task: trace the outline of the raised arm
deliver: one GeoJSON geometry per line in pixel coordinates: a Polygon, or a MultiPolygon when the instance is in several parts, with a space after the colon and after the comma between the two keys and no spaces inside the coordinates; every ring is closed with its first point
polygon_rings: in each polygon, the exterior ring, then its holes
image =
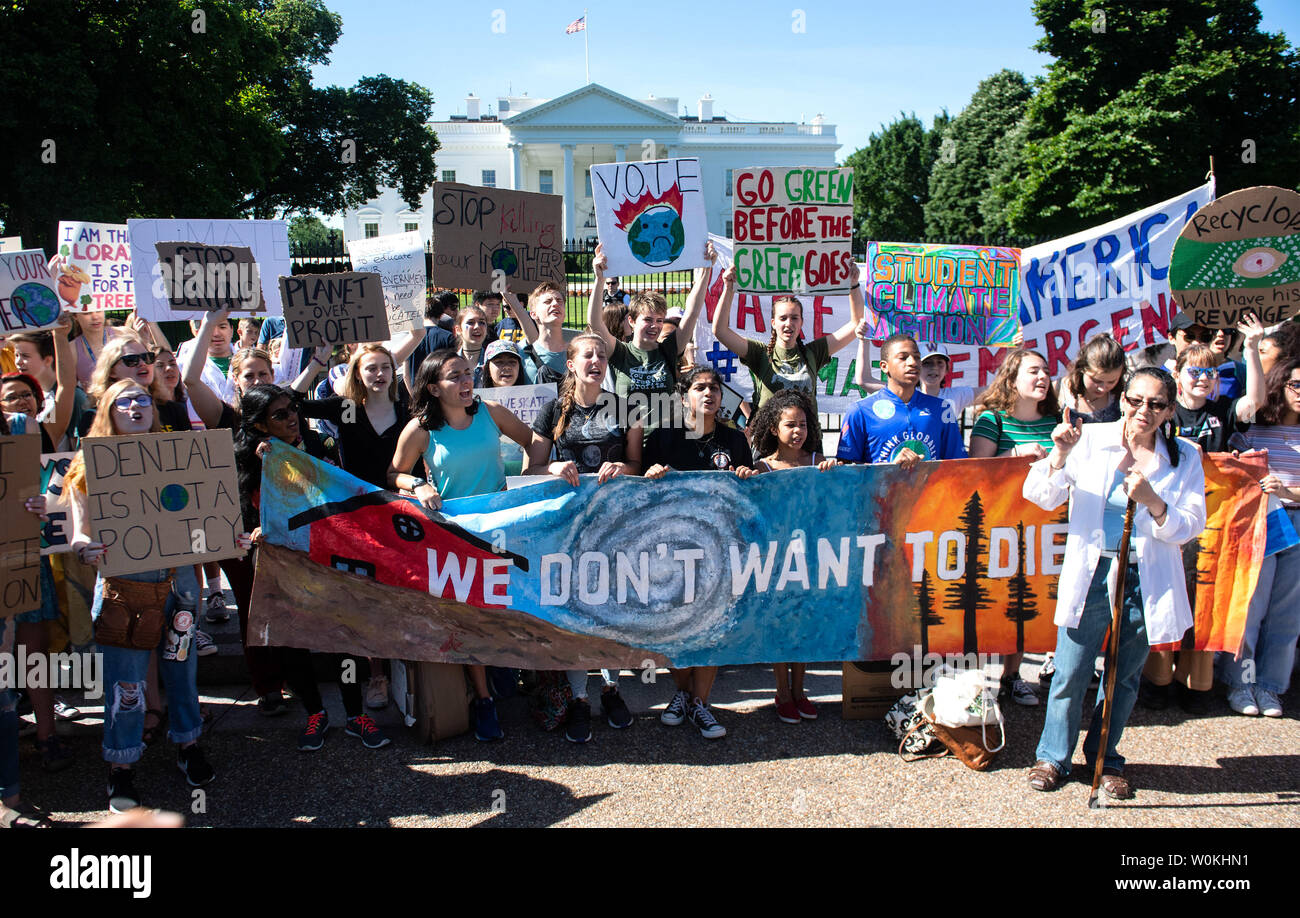
{"type": "Polygon", "coordinates": [[[730,327],[730,310],[735,291],[735,269],[734,264],[723,272],[723,290],[713,316],[712,329],[715,337],[727,348],[743,358],[747,350],[747,340],[730,327]]]}
{"type": "Polygon", "coordinates": [[[602,289],[604,284],[607,259],[602,245],[598,244],[592,263],[594,276],[592,289],[589,301],[588,323],[592,331],[604,341],[608,353],[612,353],[617,342],[606,326],[603,317],[603,304],[602,289]]]}
{"type": "Polygon", "coordinates": [[[293,391],[304,394],[308,393],[311,384],[320,371],[317,367],[328,369],[328,358],[333,349],[331,345],[325,344],[316,348],[310,360],[305,368],[294,380],[290,387],[293,391]]]}
{"type": "Polygon", "coordinates": [[[503,300],[508,311],[518,324],[529,344],[535,343],[540,334],[539,327],[527,309],[521,302],[516,294],[508,290],[503,295],[503,300]]]}
{"type": "Polygon", "coordinates": [[[423,339],[423,335],[412,331],[401,332],[388,341],[385,345],[392,355],[395,366],[402,366],[418,346],[423,339]]]}
{"type": "Polygon", "coordinates": [[[1243,349],[1242,354],[1246,367],[1245,395],[1237,401],[1236,409],[1238,420],[1244,423],[1253,422],[1256,411],[1267,402],[1267,388],[1259,351],[1259,344],[1264,335],[1265,331],[1257,316],[1248,313],[1238,324],[1237,328],[1243,335],[1243,349]]]}
{"type": "Polygon", "coordinates": [[[864,295],[860,282],[860,270],[855,261],[850,270],[849,279],[852,286],[850,293],[850,317],[846,322],[830,335],[829,352],[834,353],[844,348],[855,338],[858,325],[863,320],[865,313],[865,302],[864,295]]]}
{"type": "Polygon", "coordinates": [[[206,314],[202,320],[189,357],[189,363],[183,366],[184,376],[183,381],[186,393],[197,414],[207,427],[213,428],[219,425],[224,403],[202,380],[203,370],[206,365],[208,350],[216,322],[226,319],[227,311],[220,310],[206,314]]]}
{"type": "Polygon", "coordinates": [[[676,333],[679,352],[683,350],[688,342],[693,339],[695,327],[701,310],[707,298],[707,292],[714,265],[718,257],[711,241],[706,241],[705,254],[711,265],[695,269],[694,283],[687,297],[683,316],[676,333]]]}
{"type": "Polygon", "coordinates": [[[870,375],[870,341],[867,337],[867,322],[865,316],[858,324],[855,331],[858,341],[857,355],[855,363],[854,383],[869,393],[873,393],[885,387],[884,383],[870,375]]]}
{"type": "Polygon", "coordinates": [[[53,418],[43,426],[52,441],[57,444],[67,431],[73,412],[77,385],[76,374],[76,361],[69,337],[73,320],[71,315],[64,315],[52,333],[55,355],[55,368],[57,389],[53,418]]]}

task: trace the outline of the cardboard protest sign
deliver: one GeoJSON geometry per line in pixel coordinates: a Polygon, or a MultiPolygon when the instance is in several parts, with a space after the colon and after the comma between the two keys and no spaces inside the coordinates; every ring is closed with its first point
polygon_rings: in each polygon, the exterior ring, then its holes
{"type": "MultiPolygon", "coordinates": [[[[528,426],[532,424],[544,405],[557,397],[557,385],[552,383],[478,389],[476,393],[485,401],[501,404],[528,426]]],[[[501,439],[501,450],[507,476],[519,476],[522,472],[525,457],[523,450],[517,443],[503,435],[501,439]]]]}
{"type": "Polygon", "coordinates": [[[255,312],[263,311],[263,301],[261,277],[251,249],[245,246],[207,245],[190,242],[160,242],[155,244],[165,298],[169,309],[175,313],[210,312],[220,310],[255,312]]]}
{"type": "Polygon", "coordinates": [[[22,251],[22,236],[10,236],[8,237],[0,237],[0,253],[13,252],[22,251]]]}
{"type": "Polygon", "coordinates": [[[41,527],[41,555],[47,555],[71,550],[71,516],[69,504],[63,486],[64,477],[76,453],[72,452],[41,453],[40,490],[46,497],[46,514],[48,518],[41,527]]]}
{"type": "Polygon", "coordinates": [[[33,249],[9,253],[0,253],[0,334],[51,328],[58,323],[61,311],[59,297],[55,282],[46,266],[47,260],[42,249],[33,249]]]}
{"type": "Polygon", "coordinates": [[[612,275],[632,275],[689,269],[706,265],[705,246],[708,237],[699,163],[697,158],[676,158],[665,160],[600,164],[591,166],[593,193],[598,234],[609,262],[608,273],[612,275]]]}
{"type": "Polygon", "coordinates": [[[343,272],[334,274],[285,276],[279,278],[288,346],[296,348],[314,348],[327,344],[363,343],[387,340],[390,334],[380,275],[372,272],[343,272]]]}
{"type": "Polygon", "coordinates": [[[229,430],[175,432],[83,439],[92,538],[106,545],[106,556],[99,569],[105,575],[125,574],[243,556],[235,541],[243,529],[232,436],[229,430]]]}
{"type": "MultiPolygon", "coordinates": [[[[155,243],[183,241],[212,246],[241,246],[249,249],[262,277],[269,278],[292,273],[286,220],[238,220],[132,219],[127,221],[137,314],[157,322],[175,319],[164,284],[155,243]]],[[[268,282],[261,291],[267,316],[281,316],[282,312],[278,286],[268,282]]]]}
{"type": "Polygon", "coordinates": [[[503,280],[511,291],[527,295],[542,281],[566,287],[562,236],[563,196],[450,183],[435,183],[433,190],[433,283],[449,289],[484,289],[503,280]]]}
{"type": "Polygon", "coordinates": [[[812,294],[847,293],[850,289],[849,275],[853,262],[851,247],[853,223],[853,170],[848,168],[758,168],[735,171],[733,222],[734,257],[738,292],[765,294],[781,293],[812,294]]]}
{"type": "Polygon", "coordinates": [[[39,579],[41,523],[38,516],[25,510],[25,501],[40,494],[40,437],[36,435],[0,436],[0,519],[4,522],[0,537],[0,619],[37,609],[41,605],[39,579]]]}
{"type": "Polygon", "coordinates": [[[418,231],[363,239],[348,240],[347,248],[353,269],[357,271],[371,271],[380,273],[390,335],[403,331],[416,331],[422,327],[426,296],[427,274],[423,241],[418,231]]]}
{"type": "Polygon", "coordinates": [[[128,229],[125,224],[115,224],[60,221],[58,229],[58,252],[66,259],[57,283],[65,312],[86,312],[135,308],[134,283],[132,275],[128,229]]]}
{"type": "Polygon", "coordinates": [[[862,277],[868,319],[875,322],[869,337],[880,341],[896,333],[906,333],[920,341],[968,346],[1010,347],[1018,329],[1019,250],[1001,247],[870,242],[867,253],[867,270],[862,277]]]}
{"type": "Polygon", "coordinates": [[[1182,311],[1189,314],[1193,323],[1211,328],[1233,329],[1244,313],[1254,312],[1265,326],[1273,326],[1300,312],[1300,193],[1272,186],[1260,186],[1233,192],[1201,208],[1182,229],[1173,250],[1169,282],[1182,311]]]}

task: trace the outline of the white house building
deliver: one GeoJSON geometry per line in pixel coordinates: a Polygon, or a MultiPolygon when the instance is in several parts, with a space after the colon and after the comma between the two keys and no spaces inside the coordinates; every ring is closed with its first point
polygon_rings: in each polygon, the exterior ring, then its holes
{"type": "MultiPolygon", "coordinates": [[[[677,97],[635,100],[593,83],[552,100],[510,96],[497,99],[496,114],[483,114],[481,99],[471,94],[466,101],[466,114],[431,124],[442,144],[436,158],[439,180],[564,195],[564,238],[582,239],[596,235],[589,167],[594,164],[693,155],[700,159],[709,231],[731,237],[733,170],[754,166],[834,166],[838,147],[834,125],[824,123],[819,114],[811,123],[775,122],[735,122],[714,114],[714,101],[708,94],[699,100],[696,115],[680,115],[677,97]]],[[[379,197],[343,214],[345,239],[414,231],[431,240],[431,189],[425,191],[419,210],[411,210],[394,189],[384,189],[379,197]]]]}

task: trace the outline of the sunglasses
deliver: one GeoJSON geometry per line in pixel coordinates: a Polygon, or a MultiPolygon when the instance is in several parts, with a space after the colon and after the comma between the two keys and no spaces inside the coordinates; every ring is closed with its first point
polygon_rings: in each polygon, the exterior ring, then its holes
{"type": "Polygon", "coordinates": [[[1126,394],[1122,397],[1134,411],[1139,410],[1145,405],[1153,411],[1158,413],[1166,410],[1169,406],[1169,402],[1162,399],[1156,399],[1130,396],[1126,394]]]}
{"type": "Polygon", "coordinates": [[[152,352],[147,352],[142,354],[125,354],[118,359],[129,368],[135,368],[143,362],[146,366],[154,364],[157,358],[156,354],[152,352]]]}
{"type": "Polygon", "coordinates": [[[280,423],[287,421],[291,417],[296,416],[296,411],[289,409],[280,409],[273,412],[269,415],[270,420],[280,423]]]}
{"type": "Polygon", "coordinates": [[[1203,379],[1213,380],[1218,378],[1219,374],[1217,368],[1199,367],[1188,366],[1183,369],[1194,382],[1203,379]]]}
{"type": "Polygon", "coordinates": [[[151,396],[143,394],[132,396],[122,396],[118,397],[114,400],[114,404],[117,409],[124,411],[136,406],[143,407],[151,406],[153,403],[151,396]]]}
{"type": "Polygon", "coordinates": [[[1184,340],[1204,344],[1208,344],[1214,339],[1215,333],[1210,330],[1193,326],[1182,329],[1182,332],[1184,340]]]}
{"type": "Polygon", "coordinates": [[[11,404],[28,400],[36,401],[34,393],[29,390],[24,392],[11,393],[0,398],[0,403],[11,404]]]}

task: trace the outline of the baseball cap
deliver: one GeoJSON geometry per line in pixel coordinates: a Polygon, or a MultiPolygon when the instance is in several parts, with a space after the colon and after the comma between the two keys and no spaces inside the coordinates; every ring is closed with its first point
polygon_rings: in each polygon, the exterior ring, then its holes
{"type": "Polygon", "coordinates": [[[503,339],[499,339],[487,345],[484,362],[489,362],[499,356],[512,356],[522,362],[522,358],[514,343],[503,339]]]}
{"type": "Polygon", "coordinates": [[[931,357],[938,356],[943,357],[951,366],[951,359],[942,343],[934,343],[926,341],[918,342],[918,348],[920,355],[920,363],[931,357]]]}
{"type": "Polygon", "coordinates": [[[664,322],[676,325],[681,323],[684,316],[684,309],[681,307],[673,307],[667,311],[664,322]]]}

